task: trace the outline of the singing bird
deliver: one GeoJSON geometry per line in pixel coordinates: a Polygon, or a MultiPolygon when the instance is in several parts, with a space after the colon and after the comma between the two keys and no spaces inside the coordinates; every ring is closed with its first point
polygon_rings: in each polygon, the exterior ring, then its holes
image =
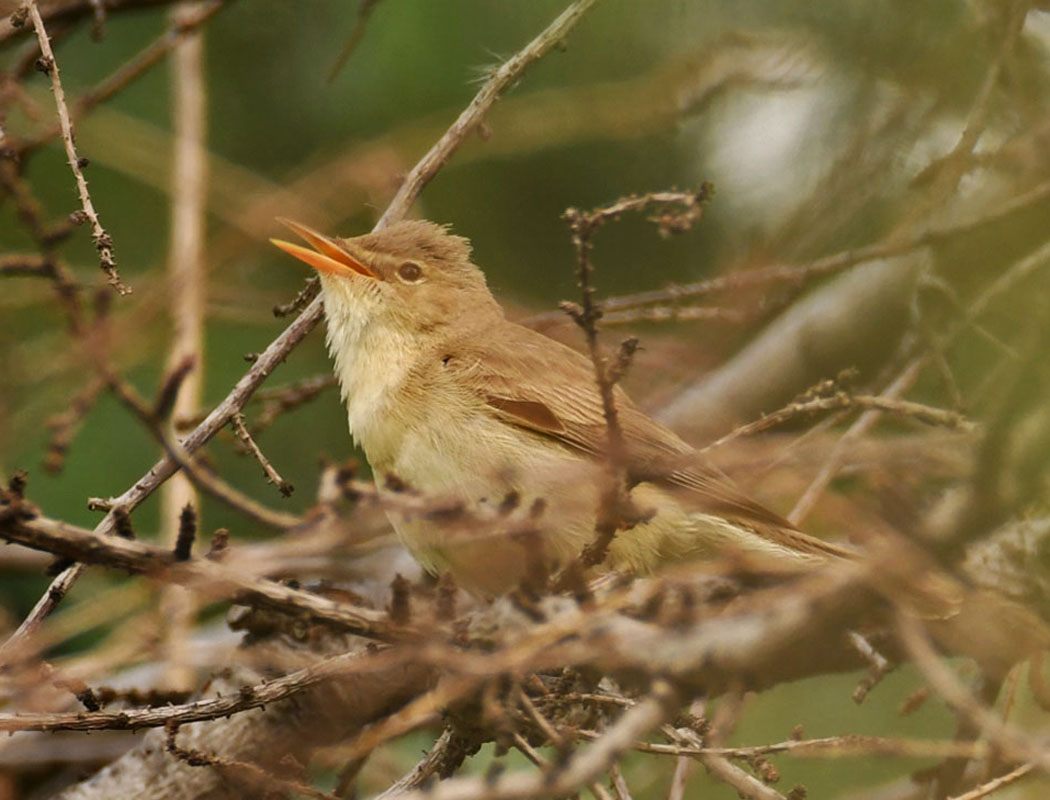
{"type": "MultiPolygon", "coordinates": [[[[497,595],[517,586],[536,559],[553,568],[575,559],[594,537],[608,430],[591,360],[567,346],[507,319],[472,259],[469,241],[430,221],[397,222],[380,231],[345,239],[325,236],[301,224],[282,219],[309,247],[274,239],[273,244],[314,268],[320,275],[330,352],[347,409],[350,433],[364,451],[381,491],[406,485],[430,498],[458,498],[468,509],[499,508],[511,496],[523,507],[542,507],[535,537],[513,538],[467,526],[461,528],[391,511],[391,524],[422,566],[433,572],[449,571],[460,586],[482,595],[497,595]]],[[[650,516],[613,539],[606,557],[607,568],[638,574],[650,573],[663,564],[737,553],[784,564],[815,565],[850,552],[801,532],[778,515],[742,495],[723,475],[705,465],[686,441],[642,412],[618,386],[614,396],[623,433],[624,465],[633,503],[650,516]]]]}

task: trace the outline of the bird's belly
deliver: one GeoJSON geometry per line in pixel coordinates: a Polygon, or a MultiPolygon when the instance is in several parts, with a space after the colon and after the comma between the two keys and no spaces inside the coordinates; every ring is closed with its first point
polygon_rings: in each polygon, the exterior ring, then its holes
{"type": "Polygon", "coordinates": [[[497,594],[520,583],[532,562],[563,563],[580,551],[592,535],[597,496],[590,491],[596,469],[558,445],[516,429],[484,414],[464,419],[437,419],[426,425],[416,426],[384,453],[378,442],[366,443],[365,450],[382,491],[389,492],[404,487],[425,497],[440,514],[404,514],[392,502],[389,517],[400,538],[426,568],[433,572],[449,571],[463,587],[486,594],[497,594]],[[448,512],[458,504],[462,506],[462,513],[448,512]]]}
{"type": "MultiPolygon", "coordinates": [[[[593,540],[604,478],[602,464],[578,456],[542,437],[530,435],[483,414],[464,420],[439,420],[411,429],[385,457],[366,444],[366,452],[383,492],[412,490],[423,496],[435,513],[403,512],[392,502],[388,516],[399,537],[425,568],[434,573],[449,572],[463,588],[482,594],[497,595],[517,586],[532,570],[549,571],[570,562],[593,540]]],[[[640,510],[653,512],[647,521],[617,534],[609,548],[606,567],[632,573],[650,573],[663,564],[723,555],[734,550],[772,555],[776,544],[723,518],[683,506],[680,496],[644,482],[632,489],[631,498],[640,510]]]]}
{"type": "MultiPolygon", "coordinates": [[[[402,438],[394,455],[387,459],[369,457],[383,492],[413,490],[428,499],[437,513],[403,513],[392,502],[389,517],[400,538],[425,568],[436,573],[448,571],[463,588],[493,596],[515,587],[532,571],[548,571],[570,562],[593,538],[603,479],[601,466],[541,437],[528,435],[491,418],[480,417],[465,423],[427,425],[402,438]]],[[[671,495],[644,483],[631,492],[638,507],[656,512],[649,521],[617,535],[609,550],[608,566],[635,573],[648,573],[664,562],[679,560],[687,553],[703,555],[706,526],[702,518],[683,509],[671,495]]],[[[709,541],[711,553],[720,549],[709,541]]]]}

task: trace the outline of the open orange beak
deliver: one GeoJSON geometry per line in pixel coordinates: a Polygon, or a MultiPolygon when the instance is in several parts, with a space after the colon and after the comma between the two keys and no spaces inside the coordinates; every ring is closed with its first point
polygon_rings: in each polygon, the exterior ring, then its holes
{"type": "Polygon", "coordinates": [[[269,239],[275,246],[321,272],[345,277],[353,275],[360,275],[374,279],[378,277],[371,269],[348,253],[333,240],[304,225],[285,218],[277,218],[280,222],[288,227],[310,245],[312,249],[277,239],[269,239]]]}

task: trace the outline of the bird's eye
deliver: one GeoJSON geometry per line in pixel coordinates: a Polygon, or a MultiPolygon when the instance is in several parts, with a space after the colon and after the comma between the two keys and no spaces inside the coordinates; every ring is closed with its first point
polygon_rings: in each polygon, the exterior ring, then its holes
{"type": "Polygon", "coordinates": [[[416,261],[405,261],[398,267],[397,272],[399,279],[406,283],[418,283],[422,278],[422,267],[416,261]]]}

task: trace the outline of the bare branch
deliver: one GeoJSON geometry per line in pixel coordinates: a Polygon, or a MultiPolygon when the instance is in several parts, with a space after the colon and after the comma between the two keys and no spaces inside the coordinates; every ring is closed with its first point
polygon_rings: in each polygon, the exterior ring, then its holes
{"type": "Polygon", "coordinates": [[[85,712],[0,714],[0,731],[115,730],[134,730],[218,719],[281,700],[303,691],[324,680],[358,671],[375,671],[376,665],[367,662],[368,654],[352,652],[329,657],[282,677],[243,687],[235,694],[204,699],[180,705],[167,705],[151,708],[85,712]]]}
{"type": "Polygon", "coordinates": [[[116,266],[111,237],[102,226],[93,204],[83,172],[83,167],[87,162],[78,155],[75,144],[73,127],[59,75],[59,70],[44,23],[37,5],[37,0],[28,0],[29,11],[41,50],[41,67],[50,77],[68,163],[73,173],[81,203],[81,208],[85,221],[90,223],[94,242],[100,261],[100,266],[107,276],[109,284],[121,295],[129,294],[132,290],[122,282],[116,266]]]}
{"type": "Polygon", "coordinates": [[[276,486],[283,496],[288,497],[294,492],[294,486],[283,479],[263,453],[252,437],[245,423],[244,415],[238,411],[230,420],[235,433],[246,449],[253,456],[263,469],[268,482],[276,486]]]}
{"type": "Polygon", "coordinates": [[[388,800],[488,800],[528,800],[539,797],[560,797],[569,795],[600,777],[621,754],[638,738],[659,725],[671,712],[675,699],[674,691],[665,683],[657,681],[650,694],[622,715],[590,748],[572,757],[560,770],[553,774],[542,772],[516,772],[490,780],[485,777],[465,777],[446,780],[429,791],[412,791],[386,796],[388,800]]]}
{"type": "MultiPolygon", "coordinates": [[[[102,536],[94,532],[43,517],[23,519],[14,514],[1,520],[0,538],[67,557],[81,563],[67,570],[63,575],[82,569],[82,563],[97,563],[150,575],[186,585],[199,587],[210,595],[231,597],[241,603],[297,614],[304,614],[347,631],[380,639],[392,639],[411,633],[411,627],[399,628],[390,624],[385,613],[330,600],[324,597],[267,580],[257,578],[220,563],[200,558],[177,562],[171,550],[135,540],[102,536]]],[[[25,636],[16,634],[5,644],[3,652],[25,636]]],[[[44,615],[34,614],[30,617],[39,621],[44,615]]]]}

